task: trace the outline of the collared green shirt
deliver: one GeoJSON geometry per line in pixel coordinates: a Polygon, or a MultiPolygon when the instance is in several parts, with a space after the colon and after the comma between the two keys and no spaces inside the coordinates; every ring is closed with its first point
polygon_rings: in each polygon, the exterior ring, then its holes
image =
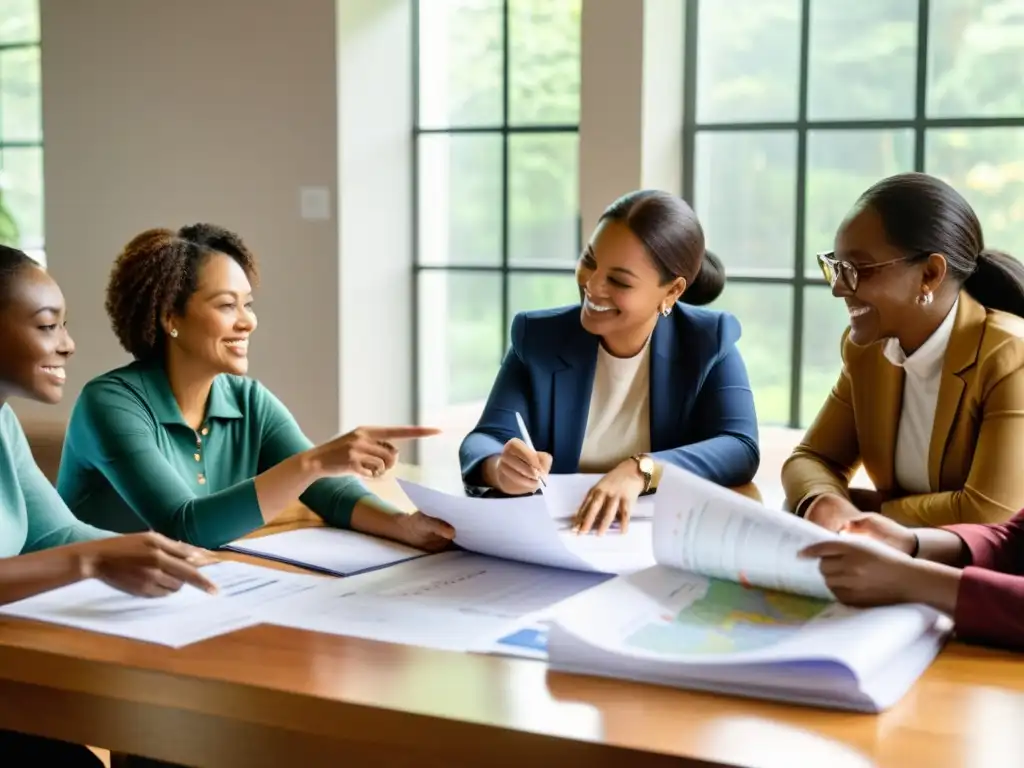
{"type": "MultiPolygon", "coordinates": [[[[263,524],[254,484],[255,475],[313,446],[288,410],[270,391],[251,378],[222,374],[214,380],[203,425],[195,431],[186,423],[174,398],[161,362],[135,362],[95,378],[86,385],[72,411],[58,477],[57,489],[79,520],[122,533],[150,530],[203,547],[216,548],[249,533],[263,524]]],[[[355,502],[371,494],[356,477],[338,477],[315,481],[299,499],[332,526],[348,528],[355,502]]]]}
{"type": "Polygon", "coordinates": [[[0,407],[0,557],[9,557],[63,545],[108,537],[114,534],[96,529],[77,520],[35,462],[23,430],[14,412],[7,403],[0,407]]]}

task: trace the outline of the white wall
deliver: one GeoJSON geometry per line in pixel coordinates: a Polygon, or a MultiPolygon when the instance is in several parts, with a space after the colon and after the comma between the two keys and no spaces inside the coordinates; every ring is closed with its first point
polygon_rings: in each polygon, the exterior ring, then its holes
{"type": "Polygon", "coordinates": [[[337,0],[339,165],[340,319],[341,351],[339,374],[341,391],[340,410],[342,427],[347,430],[362,424],[403,424],[411,421],[413,406],[412,380],[415,363],[412,353],[413,298],[412,253],[412,122],[411,3],[407,0],[337,0]]]}

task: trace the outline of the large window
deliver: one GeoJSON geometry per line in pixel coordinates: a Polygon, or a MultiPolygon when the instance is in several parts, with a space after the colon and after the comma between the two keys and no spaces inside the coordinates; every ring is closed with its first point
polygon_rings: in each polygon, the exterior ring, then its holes
{"type": "Polygon", "coordinates": [[[415,18],[415,224],[417,416],[421,422],[445,427],[451,439],[426,442],[424,452],[448,450],[476,422],[507,345],[509,323],[517,311],[579,301],[571,273],[579,252],[578,153],[581,0],[413,0],[415,18]]]}
{"type": "Polygon", "coordinates": [[[0,0],[0,243],[17,245],[45,264],[43,232],[43,181],[39,14],[37,0],[0,0]]]}
{"type": "Polygon", "coordinates": [[[684,196],[691,201],[705,226],[709,247],[724,258],[731,281],[716,305],[736,312],[744,327],[741,347],[751,376],[761,422],[795,426],[809,425],[839,373],[839,338],[848,321],[843,302],[832,298],[813,259],[816,252],[830,249],[836,228],[859,194],[879,178],[902,171],[921,170],[945,178],[965,196],[981,217],[987,244],[1024,257],[1024,0],[687,0],[685,95],[684,196]]]}

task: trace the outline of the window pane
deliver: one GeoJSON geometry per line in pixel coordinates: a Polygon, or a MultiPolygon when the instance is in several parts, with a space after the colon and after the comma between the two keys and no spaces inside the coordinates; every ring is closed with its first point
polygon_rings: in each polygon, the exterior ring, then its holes
{"type": "Polygon", "coordinates": [[[836,230],[859,196],[876,181],[892,174],[913,170],[914,154],[914,135],[911,129],[901,130],[871,130],[867,131],[811,130],[808,135],[807,163],[806,229],[805,246],[807,272],[816,277],[821,275],[814,254],[832,249],[836,230]]]}
{"type": "MultiPolygon", "coordinates": [[[[510,319],[520,312],[541,309],[555,308],[567,305],[579,305],[579,289],[573,273],[536,274],[512,273],[509,276],[508,292],[510,319]]],[[[508,339],[506,333],[506,347],[508,339]]]]}
{"type": "Polygon", "coordinates": [[[422,127],[475,126],[500,125],[502,121],[503,19],[503,5],[501,0],[419,0],[418,16],[419,34],[419,122],[422,127]]]}
{"type": "Polygon", "coordinates": [[[510,261],[519,264],[560,262],[571,266],[579,256],[578,136],[574,134],[514,134],[509,136],[510,197],[509,202],[509,237],[510,261]]]}
{"type": "Polygon", "coordinates": [[[0,45],[7,44],[13,44],[39,41],[39,21],[38,6],[39,0],[0,0],[0,45]]]}
{"type": "Polygon", "coordinates": [[[502,285],[500,273],[448,272],[439,270],[420,272],[418,287],[418,394],[420,423],[441,428],[443,434],[417,443],[417,460],[423,467],[444,477],[451,477],[451,467],[457,466],[457,451],[462,438],[472,429],[479,417],[500,364],[502,348],[501,295],[502,285]]]}
{"type": "Polygon", "coordinates": [[[791,360],[791,337],[793,290],[791,286],[732,282],[728,284],[721,297],[713,303],[713,308],[731,311],[742,323],[742,336],[738,344],[747,368],[756,403],[758,422],[762,424],[788,424],[790,412],[791,360]]]}
{"type": "Polygon", "coordinates": [[[580,85],[580,38],[581,0],[509,0],[509,123],[521,125],[552,124],[572,125],[579,123],[580,85]]]}
{"type": "Polygon", "coordinates": [[[19,141],[38,142],[42,139],[41,121],[40,50],[36,47],[0,51],[0,142],[15,142],[19,141]]]}
{"type": "Polygon", "coordinates": [[[44,241],[43,218],[43,173],[41,148],[9,148],[0,152],[0,188],[3,204],[13,218],[20,235],[19,239],[20,247],[29,250],[42,249],[44,241]]]}
{"type": "Polygon", "coordinates": [[[700,0],[699,9],[697,56],[697,121],[702,122],[736,122],[793,120],[797,119],[800,42],[800,0],[700,0]]]}
{"type": "Polygon", "coordinates": [[[418,201],[419,215],[419,262],[426,264],[499,265],[501,261],[501,218],[502,214],[501,135],[443,134],[426,134],[419,137],[418,201]]]}
{"type": "Polygon", "coordinates": [[[18,229],[12,213],[8,210],[4,189],[0,185],[0,245],[5,245],[17,247],[19,238],[18,229]]]}
{"type": "Polygon", "coordinates": [[[1024,75],[1024,4],[1019,0],[930,0],[927,112],[930,117],[969,117],[1024,116],[1024,89],[1020,86],[1024,75]]]}
{"type": "Polygon", "coordinates": [[[694,205],[705,231],[707,244],[725,263],[727,270],[789,276],[793,271],[796,182],[796,132],[760,132],[752,133],[714,132],[697,134],[694,205]]]}
{"type": "Polygon", "coordinates": [[[501,297],[502,283],[500,273],[430,271],[421,272],[419,279],[418,322],[420,407],[424,417],[436,420],[466,406],[481,406],[489,392],[501,360],[503,331],[501,317],[501,297]]]}
{"type": "Polygon", "coordinates": [[[1019,258],[1024,256],[1024,127],[1013,128],[965,129],[935,129],[927,132],[925,170],[944,179],[954,186],[971,204],[981,221],[986,246],[1010,252],[1019,258]]]}
{"type": "MultiPolygon", "coordinates": [[[[568,305],[580,305],[579,291],[574,274],[568,273],[538,274],[510,273],[508,280],[509,318],[511,324],[511,319],[519,312],[560,307],[568,305]]],[[[510,338],[506,331],[504,348],[508,349],[510,338]]]]}
{"type": "Polygon", "coordinates": [[[802,368],[800,421],[803,428],[809,426],[825,402],[842,369],[841,344],[842,335],[849,323],[849,317],[844,300],[831,296],[831,291],[825,287],[808,287],[805,292],[804,314],[802,337],[802,368]]]}
{"type": "Polygon", "coordinates": [[[808,111],[810,119],[872,119],[913,117],[915,105],[918,0],[860,0],[852,3],[833,0],[815,0],[811,6],[808,99],[808,111]]]}

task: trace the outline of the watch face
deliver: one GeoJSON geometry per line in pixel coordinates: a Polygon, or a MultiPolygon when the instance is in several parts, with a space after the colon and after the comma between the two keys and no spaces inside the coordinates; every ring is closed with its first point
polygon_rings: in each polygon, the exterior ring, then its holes
{"type": "Polygon", "coordinates": [[[654,464],[653,459],[647,456],[643,456],[639,461],[639,467],[642,473],[652,473],[654,469],[654,464]]]}

